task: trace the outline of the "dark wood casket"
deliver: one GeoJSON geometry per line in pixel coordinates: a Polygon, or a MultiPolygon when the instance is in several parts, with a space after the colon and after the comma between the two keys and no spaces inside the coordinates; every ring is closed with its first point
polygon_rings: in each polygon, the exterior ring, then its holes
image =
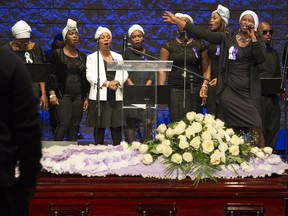
{"type": "Polygon", "coordinates": [[[288,175],[274,175],[270,177],[260,178],[221,179],[216,182],[209,180],[202,182],[195,188],[191,179],[179,180],[174,180],[150,178],[146,178],[135,176],[127,176],[85,177],[77,175],[57,175],[46,173],[42,173],[39,178],[34,199],[31,204],[30,210],[30,215],[35,216],[58,215],[65,215],[114,216],[161,215],[194,216],[210,216],[241,215],[236,212],[249,207],[244,215],[284,216],[288,214],[287,199],[288,201],[288,175]],[[154,214],[149,214],[149,211],[155,211],[158,207],[159,212],[154,214]],[[66,214],[60,212],[68,209],[71,212],[66,214]]]}

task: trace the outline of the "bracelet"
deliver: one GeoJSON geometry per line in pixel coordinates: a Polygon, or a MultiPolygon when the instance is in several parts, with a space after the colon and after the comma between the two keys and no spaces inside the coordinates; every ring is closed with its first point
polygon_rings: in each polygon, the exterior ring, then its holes
{"type": "Polygon", "coordinates": [[[201,86],[207,88],[209,87],[205,84],[204,84],[201,86]]]}
{"type": "Polygon", "coordinates": [[[106,81],[106,86],[108,89],[110,82],[109,81],[106,81]]]}
{"type": "Polygon", "coordinates": [[[56,95],[50,95],[49,98],[52,99],[54,97],[56,97],[56,95]]]}

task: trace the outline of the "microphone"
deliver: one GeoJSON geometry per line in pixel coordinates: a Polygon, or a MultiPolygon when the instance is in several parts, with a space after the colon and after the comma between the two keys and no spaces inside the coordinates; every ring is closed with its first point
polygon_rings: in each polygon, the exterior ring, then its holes
{"type": "Polygon", "coordinates": [[[248,27],[247,25],[247,28],[249,31],[253,29],[255,27],[253,25],[249,25],[248,27]]]}
{"type": "Polygon", "coordinates": [[[123,42],[123,55],[125,53],[128,45],[127,39],[128,41],[127,35],[124,35],[123,42]]]}
{"type": "Polygon", "coordinates": [[[188,41],[188,35],[186,30],[184,33],[184,42],[187,43],[188,41]]]}

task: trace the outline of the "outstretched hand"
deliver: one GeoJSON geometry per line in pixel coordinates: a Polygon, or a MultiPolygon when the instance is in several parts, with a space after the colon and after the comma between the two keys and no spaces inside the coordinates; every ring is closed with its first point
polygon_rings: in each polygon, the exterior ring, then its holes
{"type": "Polygon", "coordinates": [[[177,24],[176,20],[178,19],[174,14],[168,11],[165,11],[163,15],[164,22],[167,22],[173,24],[177,24]]]}

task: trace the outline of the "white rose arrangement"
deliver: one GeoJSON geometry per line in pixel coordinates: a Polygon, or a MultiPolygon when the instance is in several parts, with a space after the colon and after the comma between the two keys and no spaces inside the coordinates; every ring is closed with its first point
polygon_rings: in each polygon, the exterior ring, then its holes
{"type": "Polygon", "coordinates": [[[228,168],[233,170],[233,167],[245,170],[250,169],[249,162],[251,158],[264,158],[272,154],[272,149],[268,147],[261,149],[252,145],[252,144],[236,133],[230,128],[226,128],[224,122],[209,114],[204,115],[193,112],[188,112],[185,118],[178,122],[174,122],[167,126],[164,124],[159,125],[157,129],[157,134],[153,140],[148,141],[144,144],[136,143],[132,142],[132,149],[138,149],[143,155],[142,162],[147,165],[151,164],[158,158],[164,162],[167,168],[165,173],[169,176],[176,171],[179,175],[194,176],[195,184],[198,184],[201,179],[208,178],[216,180],[216,177],[212,175],[217,171],[228,168]]]}

